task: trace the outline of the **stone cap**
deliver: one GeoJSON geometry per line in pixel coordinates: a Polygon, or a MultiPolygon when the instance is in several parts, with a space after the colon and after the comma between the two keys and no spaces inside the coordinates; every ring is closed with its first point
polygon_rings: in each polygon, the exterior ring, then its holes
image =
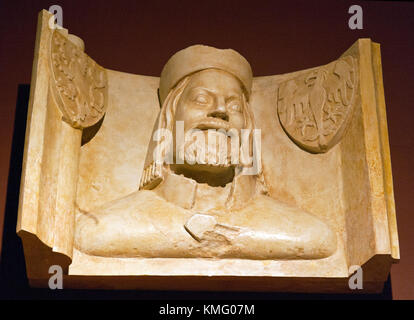
{"type": "Polygon", "coordinates": [[[181,79],[190,74],[203,70],[213,68],[229,72],[241,81],[247,94],[250,95],[253,75],[250,65],[246,59],[237,52],[231,49],[218,49],[213,47],[202,45],[193,45],[177,52],[168,61],[161,72],[159,91],[160,99],[162,104],[169,92],[181,79]]]}

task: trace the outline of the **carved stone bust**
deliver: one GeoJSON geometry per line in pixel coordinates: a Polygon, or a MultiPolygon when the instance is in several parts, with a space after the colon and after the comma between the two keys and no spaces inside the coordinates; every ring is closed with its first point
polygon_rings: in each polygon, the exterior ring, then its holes
{"type": "Polygon", "coordinates": [[[32,286],[47,287],[50,266],[59,265],[64,269],[64,288],[173,289],[200,290],[250,290],[316,292],[351,292],[347,281],[357,268],[362,268],[365,292],[381,291],[391,267],[399,258],[399,251],[379,44],[361,38],[337,59],[325,65],[280,75],[254,77],[249,63],[239,52],[200,45],[191,46],[174,54],[166,63],[160,77],[138,75],[105,69],[86,54],[83,41],[66,30],[49,27],[52,14],[43,10],[39,15],[23,163],[17,232],[23,243],[28,278],[32,286]]]}
{"type": "MultiPolygon", "coordinates": [[[[299,208],[287,205],[266,195],[266,187],[261,171],[254,175],[246,174],[243,164],[231,164],[230,155],[225,155],[222,162],[188,163],[185,159],[179,165],[175,154],[174,163],[167,165],[159,164],[158,184],[153,183],[154,178],[143,174],[141,180],[141,190],[104,205],[91,212],[80,214],[76,223],[75,245],[79,250],[91,255],[126,257],[204,257],[258,259],[323,259],[336,251],[336,236],[324,222],[299,208]]],[[[205,46],[192,46],[177,53],[167,63],[160,78],[160,97],[163,102],[157,129],[171,129],[173,141],[177,141],[177,122],[182,120],[185,135],[193,129],[199,129],[206,139],[208,130],[240,130],[254,128],[254,120],[249,106],[252,78],[251,68],[245,59],[233,50],[221,50],[205,46]]],[[[190,152],[191,146],[183,145],[185,156],[190,152]]],[[[152,170],[156,165],[154,159],[145,170],[152,170]]],[[[224,136],[225,140],[230,140],[230,136],[224,136]]],[[[212,136],[216,143],[220,140],[212,136]]]]}

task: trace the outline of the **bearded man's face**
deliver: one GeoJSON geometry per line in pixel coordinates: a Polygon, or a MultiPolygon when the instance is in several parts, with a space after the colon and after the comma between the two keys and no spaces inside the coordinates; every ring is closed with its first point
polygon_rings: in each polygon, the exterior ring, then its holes
{"type": "Polygon", "coordinates": [[[239,130],[245,127],[245,121],[243,113],[243,92],[240,82],[232,75],[224,71],[213,69],[208,69],[199,72],[193,75],[183,92],[178,103],[175,115],[175,121],[184,121],[184,131],[186,132],[190,129],[223,129],[227,130],[233,128],[239,130]]]}
{"type": "MultiPolygon", "coordinates": [[[[239,81],[232,75],[224,71],[213,69],[207,69],[192,75],[181,96],[177,104],[175,115],[175,121],[183,121],[185,134],[187,135],[195,130],[204,135],[206,144],[216,143],[216,149],[217,155],[221,152],[225,152],[228,159],[231,151],[230,138],[223,133],[232,130],[239,133],[246,126],[243,96],[243,90],[239,81]],[[219,148],[220,139],[224,139],[227,146],[225,151],[219,148]],[[211,139],[209,139],[214,141],[208,141],[208,135],[211,139]],[[210,130],[215,129],[215,133],[210,130]]],[[[203,148],[206,153],[206,157],[209,157],[207,145],[193,144],[194,141],[186,141],[185,148],[186,160],[194,153],[194,148],[198,149],[203,148]]],[[[225,166],[229,165],[228,161],[224,162],[218,161],[216,166],[225,166]]],[[[175,140],[177,128],[174,124],[174,140],[175,140]]]]}

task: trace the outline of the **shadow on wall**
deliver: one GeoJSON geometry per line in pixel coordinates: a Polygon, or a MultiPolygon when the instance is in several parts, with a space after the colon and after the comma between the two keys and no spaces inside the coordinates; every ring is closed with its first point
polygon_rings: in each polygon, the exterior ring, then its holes
{"type": "Polygon", "coordinates": [[[179,291],[155,291],[101,290],[65,290],[35,289],[29,287],[26,275],[25,263],[22,244],[20,239],[16,234],[16,226],[18,209],[19,193],[24,145],[28,103],[30,94],[30,84],[19,84],[18,90],[12,146],[5,212],[2,253],[0,263],[0,299],[106,299],[110,300],[121,299],[140,299],[144,300],[159,299],[196,299],[200,300],[219,299],[278,300],[296,299],[325,300],[331,299],[348,300],[356,299],[368,300],[373,299],[388,300],[392,299],[391,282],[389,277],[381,294],[358,294],[354,295],[346,294],[304,294],[282,293],[234,292],[201,292],[179,291]]]}

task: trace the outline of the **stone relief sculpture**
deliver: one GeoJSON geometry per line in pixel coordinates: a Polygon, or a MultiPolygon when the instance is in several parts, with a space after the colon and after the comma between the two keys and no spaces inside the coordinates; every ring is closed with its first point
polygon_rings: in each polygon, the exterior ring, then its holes
{"type": "Polygon", "coordinates": [[[171,55],[159,78],[107,70],[86,55],[83,41],[64,29],[56,30],[49,27],[50,12],[42,11],[39,16],[22,177],[17,231],[23,242],[28,278],[32,286],[47,286],[49,265],[61,265],[65,273],[65,287],[86,288],[229,290],[269,290],[319,292],[349,292],[348,278],[353,272],[352,266],[363,266],[366,291],[380,291],[392,264],[399,260],[399,253],[382,80],[379,45],[368,39],[360,39],[338,59],[323,66],[281,75],[254,77],[249,62],[236,50],[194,45],[171,55]]]}
{"type": "Polygon", "coordinates": [[[61,105],[64,106],[62,111],[66,121],[75,127],[88,127],[98,122],[105,112],[107,105],[105,105],[106,85],[106,74],[103,68],[99,66],[83,52],[83,41],[71,35],[71,39],[77,41],[78,46],[74,44],[59,32],[54,32],[52,37],[51,52],[51,59],[53,74],[55,80],[58,93],[56,93],[57,98],[62,100],[61,105]]]}
{"type": "MultiPolygon", "coordinates": [[[[314,259],[327,257],[336,250],[336,236],[324,222],[300,209],[286,205],[263,194],[263,180],[258,178],[261,172],[255,175],[246,175],[244,166],[226,161],[209,164],[183,162],[178,165],[175,160],[173,164],[158,166],[160,183],[154,186],[147,174],[143,174],[141,180],[141,190],[114,201],[78,218],[75,242],[80,250],[92,255],[129,257],[133,256],[156,257],[227,257],[253,259],[314,259]]],[[[177,121],[183,121],[185,134],[194,129],[200,129],[207,139],[208,129],[240,130],[254,127],[254,120],[249,109],[249,95],[251,91],[252,75],[250,66],[246,60],[233,50],[221,50],[206,46],[193,46],[176,53],[165,66],[160,79],[160,97],[163,104],[160,113],[158,129],[172,129],[174,142],[177,134],[177,121]]],[[[184,145],[184,154],[190,153],[191,144],[184,145]]],[[[225,160],[230,159],[230,155],[225,155],[225,160]]],[[[223,139],[231,140],[228,135],[223,139]]],[[[153,170],[153,165],[147,169],[153,170]]]]}
{"type": "Polygon", "coordinates": [[[357,77],[355,64],[353,56],[347,56],[329,65],[325,68],[320,68],[296,79],[290,80],[280,86],[279,93],[278,114],[282,125],[287,134],[301,147],[311,152],[325,152],[331,148],[335,143],[339,141],[351,117],[354,101],[357,77]]]}

